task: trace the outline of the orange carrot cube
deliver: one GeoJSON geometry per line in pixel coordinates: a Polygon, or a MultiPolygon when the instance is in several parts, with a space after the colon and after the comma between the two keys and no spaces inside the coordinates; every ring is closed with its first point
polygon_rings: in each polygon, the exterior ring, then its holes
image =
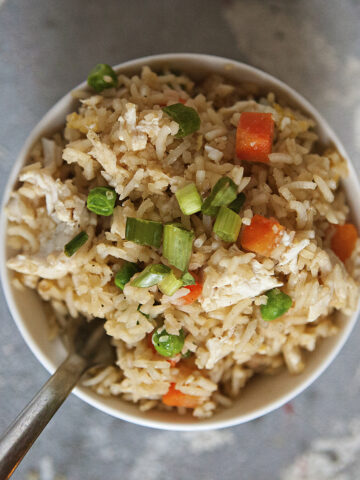
{"type": "Polygon", "coordinates": [[[278,244],[285,229],[275,218],[267,218],[260,215],[254,215],[251,221],[251,224],[245,227],[239,238],[241,247],[245,249],[261,255],[269,257],[274,249],[278,244]]]}
{"type": "Polygon", "coordinates": [[[355,247],[356,241],[358,237],[357,230],[353,224],[348,223],[343,225],[335,225],[335,231],[331,239],[331,248],[338,257],[344,262],[350,257],[355,247]]]}
{"type": "Polygon", "coordinates": [[[243,112],[240,117],[237,129],[236,138],[236,153],[239,159],[243,160],[256,162],[269,163],[269,158],[268,156],[271,152],[274,133],[274,121],[271,113],[250,112],[243,112]]]}
{"type": "Polygon", "coordinates": [[[171,383],[168,392],[162,396],[162,401],[165,405],[172,406],[191,408],[196,408],[201,403],[201,399],[199,397],[185,394],[175,388],[175,383],[171,383]]]}

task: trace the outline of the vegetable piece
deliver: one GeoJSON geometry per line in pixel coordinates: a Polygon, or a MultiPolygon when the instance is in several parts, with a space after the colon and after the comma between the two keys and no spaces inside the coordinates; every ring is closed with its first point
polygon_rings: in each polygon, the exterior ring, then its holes
{"type": "Polygon", "coordinates": [[[275,288],[265,293],[268,298],[266,305],[261,305],[260,308],[262,318],[267,321],[271,321],[278,318],[286,313],[290,309],[292,305],[292,298],[277,288],[275,288]]]}
{"type": "Polygon", "coordinates": [[[178,299],[178,303],[181,305],[187,305],[191,304],[197,300],[200,296],[202,292],[202,288],[203,288],[202,284],[197,280],[195,285],[191,285],[184,287],[189,290],[188,294],[178,299]]]}
{"type": "Polygon", "coordinates": [[[105,216],[109,216],[113,214],[113,212],[116,200],[116,193],[114,189],[109,187],[96,187],[91,189],[88,195],[87,200],[87,208],[98,215],[105,216]]]}
{"type": "Polygon", "coordinates": [[[239,213],[246,199],[245,193],[241,192],[234,201],[229,204],[228,207],[229,208],[234,211],[234,212],[239,213]]]}
{"type": "Polygon", "coordinates": [[[271,154],[274,131],[274,121],[271,113],[249,112],[243,112],[240,117],[237,129],[236,138],[236,153],[239,159],[243,160],[256,162],[269,163],[269,159],[268,155],[271,154]]]}
{"type": "Polygon", "coordinates": [[[222,206],[219,211],[213,229],[214,233],[226,242],[235,242],[239,235],[240,230],[242,221],[239,215],[229,208],[222,206]]]}
{"type": "Polygon", "coordinates": [[[200,127],[200,118],[198,114],[195,109],[186,106],[181,103],[177,103],[172,105],[168,106],[162,108],[163,111],[172,118],[175,122],[179,124],[179,130],[177,134],[176,133],[176,138],[182,138],[197,131],[200,127]]]}
{"type": "Polygon", "coordinates": [[[196,283],[196,281],[193,275],[189,272],[185,272],[181,278],[183,287],[184,286],[195,285],[196,283]]]}
{"type": "Polygon", "coordinates": [[[142,288],[150,287],[156,285],[164,279],[166,275],[170,273],[171,269],[165,265],[159,264],[148,265],[131,283],[131,286],[142,288]]]}
{"type": "Polygon", "coordinates": [[[82,231],[64,246],[64,252],[66,256],[71,257],[76,251],[80,249],[81,246],[85,244],[88,239],[88,235],[86,232],[82,231]]]}
{"type": "Polygon", "coordinates": [[[153,246],[154,248],[160,248],[163,231],[163,225],[159,222],[141,219],[131,217],[127,217],[126,225],[125,238],[130,241],[143,245],[153,246]]]}
{"type": "Polygon", "coordinates": [[[200,211],[202,206],[202,199],[194,183],[191,183],[180,189],[176,191],[175,195],[178,201],[181,210],[183,214],[187,215],[191,215],[200,211]]]}
{"type": "Polygon", "coordinates": [[[171,383],[168,392],[162,396],[162,401],[165,405],[172,406],[190,408],[195,408],[200,405],[201,401],[200,397],[195,396],[186,394],[180,391],[175,388],[175,383],[171,383]]]}
{"type": "Polygon", "coordinates": [[[211,216],[216,216],[219,210],[219,207],[228,205],[235,200],[237,196],[236,192],[237,188],[233,180],[228,177],[221,177],[217,182],[213,188],[210,194],[206,199],[203,204],[201,209],[203,214],[211,216]]]}
{"type": "Polygon", "coordinates": [[[99,93],[105,89],[115,87],[117,87],[118,83],[117,75],[116,74],[112,67],[106,64],[97,64],[91,71],[87,79],[88,85],[92,87],[95,91],[99,93]]]}
{"type": "Polygon", "coordinates": [[[145,318],[149,319],[150,317],[150,315],[145,313],[141,311],[141,308],[142,304],[139,304],[137,308],[137,311],[142,314],[145,318]]]}
{"type": "Polygon", "coordinates": [[[353,224],[348,223],[343,225],[335,225],[335,232],[331,239],[331,248],[341,261],[345,262],[351,255],[355,247],[358,236],[356,228],[353,224]]]}
{"type": "Polygon", "coordinates": [[[192,251],[192,246],[194,235],[194,233],[185,229],[181,224],[174,223],[164,225],[163,250],[163,255],[169,262],[180,270],[183,271],[187,270],[192,251]]]}
{"type": "Polygon", "coordinates": [[[162,281],[158,284],[158,287],[162,293],[168,296],[171,296],[184,285],[181,279],[176,278],[176,277],[172,271],[167,275],[166,275],[162,281]]]}
{"type": "Polygon", "coordinates": [[[132,276],[136,273],[140,271],[140,269],[136,263],[125,261],[120,270],[116,273],[115,278],[115,285],[122,290],[123,290],[125,286],[130,280],[132,276]]]}
{"type": "Polygon", "coordinates": [[[285,229],[275,218],[267,218],[260,215],[254,215],[251,221],[251,224],[245,227],[240,237],[240,243],[242,248],[259,254],[265,256],[270,256],[272,252],[279,242],[285,229]]]}
{"type": "Polygon", "coordinates": [[[152,342],[157,352],[161,355],[167,357],[173,357],[179,353],[180,353],[184,345],[185,336],[183,330],[181,329],[178,335],[168,334],[166,330],[162,327],[154,331],[152,338],[152,342]]]}

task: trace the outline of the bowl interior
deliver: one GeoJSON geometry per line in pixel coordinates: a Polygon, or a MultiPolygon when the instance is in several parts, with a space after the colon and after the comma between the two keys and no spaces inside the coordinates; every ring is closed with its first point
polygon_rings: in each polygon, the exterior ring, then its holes
{"type": "MultiPolygon", "coordinates": [[[[301,375],[291,376],[285,371],[275,376],[256,376],[250,381],[238,400],[230,408],[218,412],[212,418],[199,421],[189,415],[182,416],[169,412],[152,411],[143,413],[136,406],[115,398],[101,397],[88,389],[81,387],[75,388],[75,394],[97,408],[114,416],[139,424],[158,428],[180,430],[202,430],[239,424],[260,416],[287,402],[314,381],[333,359],[341,348],[356,321],[357,312],[349,318],[338,316],[343,327],[338,335],[324,340],[319,343],[314,353],[307,356],[307,367],[301,375]]],[[[360,187],[354,170],[341,143],[325,121],[305,99],[277,79],[249,66],[227,59],[205,55],[189,54],[170,54],[143,58],[120,65],[116,69],[126,74],[138,73],[142,65],[148,65],[155,70],[168,66],[183,71],[196,80],[202,79],[211,73],[217,73],[233,81],[254,83],[260,86],[262,91],[272,91],[290,106],[299,109],[315,119],[321,142],[325,144],[333,144],[349,162],[349,176],[344,183],[354,222],[360,231],[360,210],[355,208],[360,196],[360,187]]],[[[0,258],[2,281],[9,308],[25,340],[39,360],[51,373],[67,355],[60,339],[49,341],[49,331],[42,302],[36,293],[30,290],[19,292],[11,286],[11,272],[7,271],[5,264],[10,252],[6,248],[5,234],[6,230],[6,219],[3,212],[1,216],[0,258]]],[[[4,193],[3,206],[7,203],[9,195],[16,181],[20,168],[27,159],[29,150],[36,140],[40,137],[60,128],[64,124],[65,116],[76,108],[77,102],[68,93],[47,113],[31,133],[19,155],[4,193]]]]}

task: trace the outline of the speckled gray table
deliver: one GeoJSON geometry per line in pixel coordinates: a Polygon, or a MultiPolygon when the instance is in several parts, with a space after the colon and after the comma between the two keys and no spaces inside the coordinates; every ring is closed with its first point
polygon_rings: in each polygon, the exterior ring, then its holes
{"type": "MultiPolygon", "coordinates": [[[[360,2],[356,0],[254,0],[250,1],[180,0],[127,1],[123,0],[0,0],[0,187],[2,191],[14,159],[31,128],[60,96],[82,80],[92,66],[100,61],[112,64],[152,53],[192,51],[222,55],[248,62],[277,76],[301,92],[326,116],[345,144],[356,166],[360,167],[360,2]]],[[[338,359],[317,382],[288,406],[251,423],[222,431],[192,434],[155,431],[127,424],[99,412],[72,396],[52,421],[14,476],[15,479],[68,480],[176,480],[192,478],[198,480],[230,479],[253,480],[350,480],[360,478],[360,326],[357,326],[338,359]]],[[[0,431],[7,425],[49,376],[33,356],[17,331],[1,294],[0,349],[0,431]]]]}

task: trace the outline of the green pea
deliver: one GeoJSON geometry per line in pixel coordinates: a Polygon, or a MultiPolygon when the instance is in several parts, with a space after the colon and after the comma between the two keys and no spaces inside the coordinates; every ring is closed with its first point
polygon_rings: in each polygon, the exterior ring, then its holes
{"type": "Polygon", "coordinates": [[[110,216],[113,212],[116,200],[116,193],[114,189],[107,187],[98,187],[91,189],[88,195],[87,202],[87,208],[98,215],[106,216],[110,216]]]}
{"type": "Polygon", "coordinates": [[[172,335],[167,333],[165,329],[158,328],[153,334],[152,337],[152,342],[157,352],[161,355],[167,357],[172,357],[180,353],[183,347],[185,338],[184,332],[181,328],[179,335],[172,335]]]}
{"type": "Polygon", "coordinates": [[[292,305],[292,301],[291,297],[286,294],[282,292],[277,288],[275,288],[265,293],[268,299],[266,305],[261,305],[260,309],[263,320],[270,321],[276,319],[283,315],[290,309],[292,305]]]}
{"type": "Polygon", "coordinates": [[[115,87],[117,87],[118,83],[117,75],[116,74],[112,67],[106,64],[97,64],[91,71],[87,79],[88,85],[92,87],[95,91],[99,93],[105,89],[115,87]]]}

